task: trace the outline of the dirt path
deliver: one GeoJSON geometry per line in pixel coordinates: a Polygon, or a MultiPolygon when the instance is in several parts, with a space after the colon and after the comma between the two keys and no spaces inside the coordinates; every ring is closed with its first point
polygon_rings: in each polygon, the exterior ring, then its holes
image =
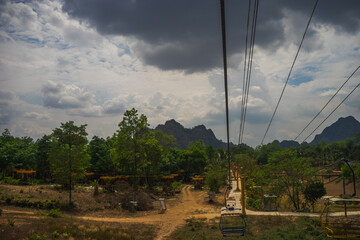
{"type": "MultiPolygon", "coordinates": [[[[158,230],[156,240],[164,239],[174,231],[179,226],[184,224],[186,219],[193,217],[212,219],[220,216],[219,211],[220,210],[215,207],[206,203],[207,199],[207,193],[203,191],[193,191],[190,185],[185,185],[182,189],[181,193],[176,201],[167,205],[167,211],[163,214],[158,214],[154,211],[152,214],[140,217],[112,217],[108,218],[104,217],[78,216],[71,216],[74,218],[85,220],[101,222],[128,223],[141,223],[154,225],[158,230]]],[[[289,216],[303,216],[318,217],[320,213],[306,213],[284,212],[263,212],[247,210],[247,215],[266,215],[289,216]]],[[[4,213],[13,213],[21,215],[28,215],[22,218],[40,218],[37,216],[30,216],[35,214],[34,212],[26,211],[18,211],[3,209],[4,213]]],[[[360,212],[350,212],[347,214],[351,215],[355,214],[360,216],[360,212]]],[[[338,213],[334,213],[334,216],[340,216],[344,214],[340,212],[338,213]]]]}
{"type": "MultiPolygon", "coordinates": [[[[71,216],[74,218],[85,220],[101,222],[126,223],[141,223],[154,225],[158,230],[156,240],[160,240],[165,238],[175,230],[179,226],[184,224],[186,219],[188,218],[200,216],[204,218],[210,217],[211,218],[218,216],[217,209],[213,206],[206,203],[206,199],[207,193],[203,191],[199,191],[193,190],[191,185],[185,185],[182,189],[181,193],[178,197],[167,201],[167,211],[163,214],[159,214],[155,211],[154,211],[148,215],[139,217],[104,217],[82,216],[71,216]]],[[[3,209],[4,213],[8,213],[15,214],[22,218],[39,218],[39,216],[35,216],[35,212],[3,209]]]]}
{"type": "Polygon", "coordinates": [[[166,212],[163,214],[154,214],[141,217],[110,218],[101,218],[82,216],[77,218],[86,220],[108,222],[120,222],[152,224],[158,228],[158,234],[156,240],[160,240],[163,239],[175,230],[180,225],[184,224],[185,219],[193,217],[206,215],[213,217],[217,215],[216,210],[212,206],[204,204],[204,200],[206,193],[202,191],[196,191],[192,190],[190,185],[185,185],[182,189],[181,194],[179,198],[179,202],[169,205],[168,203],[166,212]]]}

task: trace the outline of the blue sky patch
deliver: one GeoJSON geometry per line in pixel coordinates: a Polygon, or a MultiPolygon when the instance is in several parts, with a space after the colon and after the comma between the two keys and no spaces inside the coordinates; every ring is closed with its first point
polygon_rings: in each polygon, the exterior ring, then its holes
{"type": "Polygon", "coordinates": [[[303,83],[307,83],[308,82],[313,81],[314,78],[313,77],[306,74],[296,74],[294,75],[293,76],[289,81],[289,84],[293,86],[298,86],[303,83]]]}
{"type": "Polygon", "coordinates": [[[30,104],[38,105],[42,106],[43,104],[43,100],[41,96],[35,95],[27,94],[25,95],[20,95],[19,97],[21,100],[30,104]]]}

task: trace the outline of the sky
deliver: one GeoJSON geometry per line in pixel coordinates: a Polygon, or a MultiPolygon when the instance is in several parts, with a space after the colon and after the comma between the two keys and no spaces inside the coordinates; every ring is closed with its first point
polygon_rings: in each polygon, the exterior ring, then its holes
{"type": "MultiPolygon", "coordinates": [[[[90,139],[94,135],[103,137],[112,136],[117,129],[125,111],[134,108],[147,116],[151,128],[173,118],[187,128],[202,124],[213,130],[218,139],[226,141],[226,130],[220,11],[220,0],[70,0],[14,1],[0,0],[0,130],[9,129],[13,136],[29,136],[35,139],[50,133],[62,123],[72,120],[77,125],[86,124],[90,139]]],[[[277,112],[265,140],[264,144],[277,140],[293,140],[360,64],[360,0],[320,0],[277,112]]],[[[243,142],[254,147],[260,144],[285,82],[315,2],[311,0],[262,0],[259,5],[252,73],[243,142]]],[[[240,121],[246,26],[248,0],[225,0],[227,39],[230,126],[230,140],[237,144],[240,121]]],[[[360,89],[357,89],[314,134],[317,134],[341,117],[353,116],[360,121],[360,89]]],[[[360,81],[359,69],[314,123],[297,140],[302,142],[315,128],[344,98],[360,81]]],[[[316,135],[312,135],[307,141],[311,141],[316,135]]]]}

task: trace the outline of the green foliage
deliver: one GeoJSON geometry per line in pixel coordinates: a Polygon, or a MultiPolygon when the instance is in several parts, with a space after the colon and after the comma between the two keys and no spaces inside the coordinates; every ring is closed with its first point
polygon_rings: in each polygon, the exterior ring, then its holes
{"type": "Polygon", "coordinates": [[[7,218],[8,224],[10,227],[14,227],[15,225],[15,221],[13,219],[7,218]]]}
{"type": "Polygon", "coordinates": [[[239,166],[243,171],[243,175],[246,176],[250,177],[251,176],[255,176],[259,168],[256,162],[256,160],[247,154],[238,154],[234,156],[234,161],[238,167],[239,166]]]}
{"type": "Polygon", "coordinates": [[[19,138],[11,136],[10,131],[6,128],[0,137],[0,169],[3,170],[7,168],[17,168],[30,169],[34,169],[36,162],[36,157],[37,149],[35,144],[32,138],[26,137],[19,138]]]}
{"type": "Polygon", "coordinates": [[[60,234],[56,229],[52,234],[52,238],[55,239],[59,237],[60,235],[60,234]]]}
{"type": "Polygon", "coordinates": [[[164,175],[168,175],[172,173],[176,172],[181,168],[179,168],[177,160],[181,152],[181,150],[176,148],[171,148],[167,153],[162,155],[162,157],[160,165],[160,172],[164,175]]]}
{"type": "Polygon", "coordinates": [[[176,190],[180,190],[182,186],[182,183],[180,182],[175,181],[171,184],[173,189],[176,190]]]}
{"type": "Polygon", "coordinates": [[[71,201],[71,190],[75,182],[84,177],[85,170],[88,165],[89,156],[86,152],[87,137],[86,129],[86,125],[76,126],[73,121],[70,121],[65,123],[61,123],[60,128],[56,128],[51,135],[52,141],[51,151],[49,156],[50,160],[52,173],[54,178],[56,182],[68,187],[69,191],[69,204],[71,201]]]}
{"type": "Polygon", "coordinates": [[[32,201],[28,199],[24,198],[21,198],[20,195],[17,199],[12,202],[13,198],[9,197],[6,199],[6,203],[9,205],[14,204],[17,206],[22,207],[32,207],[40,209],[49,209],[58,208],[60,207],[60,203],[58,199],[47,200],[47,199],[43,201],[42,200],[38,200],[32,201]]]}
{"type": "Polygon", "coordinates": [[[314,206],[316,201],[326,194],[326,190],[323,182],[309,182],[303,192],[305,198],[311,205],[314,212],[314,206]]]}
{"type": "Polygon", "coordinates": [[[119,124],[119,129],[114,137],[114,148],[112,151],[114,157],[115,163],[119,171],[125,174],[136,175],[141,174],[141,165],[145,164],[145,160],[143,157],[141,149],[142,141],[146,136],[149,131],[148,126],[147,119],[145,115],[138,116],[137,110],[133,108],[134,109],[128,110],[124,114],[123,120],[119,124]]]}
{"type": "Polygon", "coordinates": [[[90,171],[100,174],[109,174],[113,172],[115,167],[111,158],[110,151],[111,150],[110,139],[106,140],[105,139],[94,136],[90,142],[89,145],[89,152],[91,159],[91,164],[90,171]]]}
{"type": "Polygon", "coordinates": [[[251,197],[247,196],[246,203],[247,206],[252,208],[256,210],[260,210],[262,205],[261,198],[260,196],[256,196],[252,195],[251,197]]]}
{"type": "Polygon", "coordinates": [[[285,194],[289,197],[295,209],[297,210],[301,209],[302,203],[301,193],[303,192],[306,185],[305,183],[312,180],[312,174],[313,170],[307,159],[302,157],[298,157],[296,151],[292,150],[282,150],[274,153],[269,159],[269,163],[265,167],[267,178],[268,184],[271,184],[272,192],[278,196],[285,194]]]}
{"type": "Polygon", "coordinates": [[[231,149],[230,150],[232,155],[243,154],[250,155],[248,156],[254,157],[255,154],[255,150],[251,147],[245,144],[239,144],[241,145],[231,147],[231,149]]]}
{"type": "Polygon", "coordinates": [[[37,149],[37,156],[36,169],[38,176],[39,176],[43,179],[47,178],[50,171],[50,166],[49,155],[51,147],[51,136],[47,135],[44,135],[44,136],[36,141],[37,149]]]}
{"type": "Polygon", "coordinates": [[[48,238],[49,237],[45,234],[34,233],[34,234],[30,236],[30,240],[44,240],[48,238]]]}
{"type": "Polygon", "coordinates": [[[192,231],[195,231],[199,229],[200,228],[202,228],[206,221],[206,218],[202,218],[196,219],[193,217],[185,220],[187,226],[191,228],[192,231]]]}
{"type": "Polygon", "coordinates": [[[179,169],[181,169],[185,170],[184,177],[186,182],[190,180],[190,176],[198,175],[203,173],[206,166],[207,160],[205,149],[205,145],[200,141],[192,143],[190,143],[187,149],[181,151],[178,156],[177,161],[179,169]]]}
{"type": "Polygon", "coordinates": [[[61,217],[60,209],[50,209],[48,214],[46,215],[56,218],[61,217]]]}
{"type": "MultiPolygon", "coordinates": [[[[341,171],[342,176],[346,178],[348,180],[352,181],[353,179],[353,174],[351,170],[347,164],[343,164],[342,168],[341,169],[342,173],[341,171]]],[[[360,165],[358,165],[352,164],[351,167],[353,169],[355,176],[356,181],[360,183],[360,165]]]]}
{"type": "Polygon", "coordinates": [[[281,151],[281,149],[278,143],[271,143],[273,144],[259,146],[255,149],[256,153],[256,159],[258,164],[267,164],[269,159],[272,155],[274,153],[278,151],[281,151]]]}
{"type": "Polygon", "coordinates": [[[205,182],[206,186],[208,186],[210,190],[211,191],[216,193],[219,192],[219,188],[225,185],[226,183],[227,176],[227,172],[225,168],[217,167],[211,167],[208,172],[205,178],[205,182]]]}
{"type": "MultiPolygon", "coordinates": [[[[269,216],[247,216],[246,219],[247,224],[245,236],[241,237],[237,235],[227,237],[230,239],[274,240],[287,239],[295,239],[304,240],[308,239],[317,240],[323,240],[327,239],[325,235],[322,231],[322,227],[318,218],[300,217],[295,218],[291,217],[269,216]]],[[[219,230],[218,223],[216,222],[208,222],[195,219],[186,220],[187,224],[173,232],[168,239],[180,240],[187,239],[202,239],[213,240],[224,239],[219,230]]]]}
{"type": "Polygon", "coordinates": [[[21,185],[21,180],[19,179],[15,179],[11,177],[5,177],[1,182],[13,185],[21,185]]]}
{"type": "MultiPolygon", "coordinates": [[[[148,127],[149,127],[146,116],[142,114],[139,116],[136,109],[132,108],[131,110],[127,110],[124,114],[123,120],[119,124],[119,129],[114,136],[113,143],[113,148],[111,152],[114,159],[114,163],[119,171],[123,174],[137,176],[141,175],[145,176],[145,184],[150,188],[156,183],[156,177],[160,177],[159,173],[162,166],[162,154],[169,152],[168,148],[172,143],[173,139],[160,132],[151,132],[148,127]]],[[[138,178],[136,177],[134,183],[136,187],[138,183],[138,178]]]]}

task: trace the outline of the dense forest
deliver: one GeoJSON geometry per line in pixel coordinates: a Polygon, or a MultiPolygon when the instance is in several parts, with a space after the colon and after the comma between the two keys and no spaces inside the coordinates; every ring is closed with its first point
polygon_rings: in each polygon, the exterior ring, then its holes
{"type": "MultiPolygon", "coordinates": [[[[62,124],[49,135],[45,135],[36,141],[29,137],[13,137],[7,128],[0,137],[0,155],[1,181],[11,183],[11,181],[26,182],[30,176],[33,182],[56,182],[66,187],[87,181],[98,181],[101,176],[128,176],[129,182],[135,189],[139,187],[150,189],[156,186],[161,185],[165,176],[181,172],[181,181],[190,182],[193,176],[200,175],[205,177],[205,183],[211,191],[217,191],[226,184],[228,164],[225,149],[216,149],[210,145],[206,146],[200,141],[191,142],[186,149],[182,150],[172,147],[175,141],[174,137],[166,135],[160,131],[150,130],[146,115],[139,115],[136,109],[132,109],[125,112],[122,120],[118,125],[118,129],[111,137],[103,138],[95,136],[89,141],[87,138],[86,125],[76,126],[73,120],[62,124]]],[[[277,142],[267,145],[259,146],[254,149],[246,145],[235,146],[231,147],[231,160],[243,170],[242,174],[246,177],[247,199],[248,205],[256,209],[261,205],[256,193],[256,186],[262,186],[265,192],[279,196],[287,195],[292,206],[296,210],[311,206],[318,197],[325,194],[323,185],[319,180],[321,174],[342,170],[341,175],[346,179],[352,180],[352,175],[349,169],[342,159],[346,159],[352,163],[360,163],[360,132],[352,138],[328,144],[321,142],[312,146],[305,144],[292,148],[282,149],[277,142]]],[[[353,164],[353,168],[358,182],[360,178],[360,165],[353,164]]],[[[71,186],[69,200],[71,203],[71,186]]]]}

